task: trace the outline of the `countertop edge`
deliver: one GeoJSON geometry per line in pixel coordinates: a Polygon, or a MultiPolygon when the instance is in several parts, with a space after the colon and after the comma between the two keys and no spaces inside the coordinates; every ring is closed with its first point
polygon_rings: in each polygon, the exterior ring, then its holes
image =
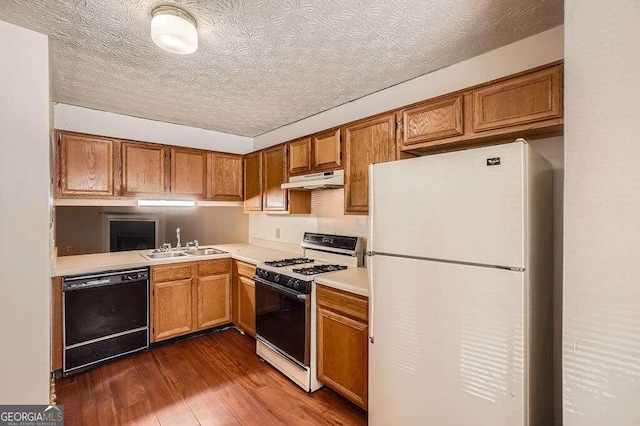
{"type": "Polygon", "coordinates": [[[348,283],[335,278],[330,277],[330,275],[319,277],[315,279],[316,284],[323,285],[350,293],[369,298],[369,291],[368,287],[366,288],[348,283]]]}
{"type": "MultiPolygon", "coordinates": [[[[186,259],[182,257],[158,260],[150,260],[146,259],[138,252],[131,252],[132,261],[120,263],[115,262],[113,265],[103,265],[82,267],[60,268],[53,267],[51,273],[51,278],[94,273],[144,267],[150,267],[171,264],[185,263],[192,262],[229,258],[256,265],[262,263],[262,261],[239,253],[243,250],[250,247],[254,248],[258,250],[262,249],[272,251],[272,249],[259,246],[252,246],[247,244],[238,250],[234,252],[227,251],[224,255],[219,254],[207,256],[201,256],[186,259]],[[140,259],[134,260],[133,255],[140,259]]],[[[224,246],[242,245],[240,244],[221,244],[215,245],[202,246],[207,249],[208,247],[217,248],[224,250],[224,246]]],[[[285,253],[283,251],[278,252],[285,253]]]]}

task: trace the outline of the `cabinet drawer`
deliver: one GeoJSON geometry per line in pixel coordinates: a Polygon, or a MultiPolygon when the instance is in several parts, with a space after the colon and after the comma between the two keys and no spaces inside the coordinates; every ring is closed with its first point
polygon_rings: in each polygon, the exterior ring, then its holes
{"type": "Polygon", "coordinates": [[[225,274],[229,272],[230,268],[230,259],[218,259],[214,260],[202,261],[198,262],[198,276],[216,275],[225,274]]]}
{"type": "Polygon", "coordinates": [[[364,297],[356,295],[324,286],[318,284],[317,289],[317,301],[318,305],[353,318],[368,322],[368,299],[364,297]]]}
{"type": "Polygon", "coordinates": [[[192,275],[192,263],[181,263],[183,264],[170,265],[156,266],[151,268],[152,278],[152,282],[156,283],[161,282],[177,281],[178,280],[190,279],[192,275]]]}
{"type": "Polygon", "coordinates": [[[237,261],[237,267],[238,275],[250,278],[253,278],[255,275],[256,269],[255,265],[253,265],[237,261]]]}

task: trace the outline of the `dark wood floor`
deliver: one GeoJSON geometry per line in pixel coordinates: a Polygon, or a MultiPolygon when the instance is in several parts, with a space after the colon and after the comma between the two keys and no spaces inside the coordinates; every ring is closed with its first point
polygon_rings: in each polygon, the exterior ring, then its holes
{"type": "Polygon", "coordinates": [[[364,413],[330,390],[323,388],[311,394],[305,392],[255,355],[255,341],[232,329],[159,348],[90,370],[69,378],[62,378],[56,382],[58,403],[64,404],[66,425],[113,425],[118,424],[185,425],[365,425],[367,421],[364,413]]]}

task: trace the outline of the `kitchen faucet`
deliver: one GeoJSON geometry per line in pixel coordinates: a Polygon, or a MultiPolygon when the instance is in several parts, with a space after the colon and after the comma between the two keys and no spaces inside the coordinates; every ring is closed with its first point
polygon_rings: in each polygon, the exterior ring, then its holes
{"type": "Polygon", "coordinates": [[[176,248],[180,248],[181,247],[180,234],[180,227],[176,228],[177,242],[176,248]]]}

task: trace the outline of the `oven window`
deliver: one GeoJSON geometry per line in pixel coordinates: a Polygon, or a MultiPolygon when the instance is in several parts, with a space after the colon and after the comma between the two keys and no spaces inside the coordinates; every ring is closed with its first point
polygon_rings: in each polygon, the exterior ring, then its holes
{"type": "Polygon", "coordinates": [[[256,330],[258,335],[304,365],[309,365],[308,347],[307,343],[308,333],[307,311],[308,306],[305,300],[299,299],[284,295],[263,284],[256,282],[256,330]]]}
{"type": "Polygon", "coordinates": [[[67,346],[147,326],[147,280],[93,288],[70,291],[64,292],[65,330],[65,342],[67,346]]]}

